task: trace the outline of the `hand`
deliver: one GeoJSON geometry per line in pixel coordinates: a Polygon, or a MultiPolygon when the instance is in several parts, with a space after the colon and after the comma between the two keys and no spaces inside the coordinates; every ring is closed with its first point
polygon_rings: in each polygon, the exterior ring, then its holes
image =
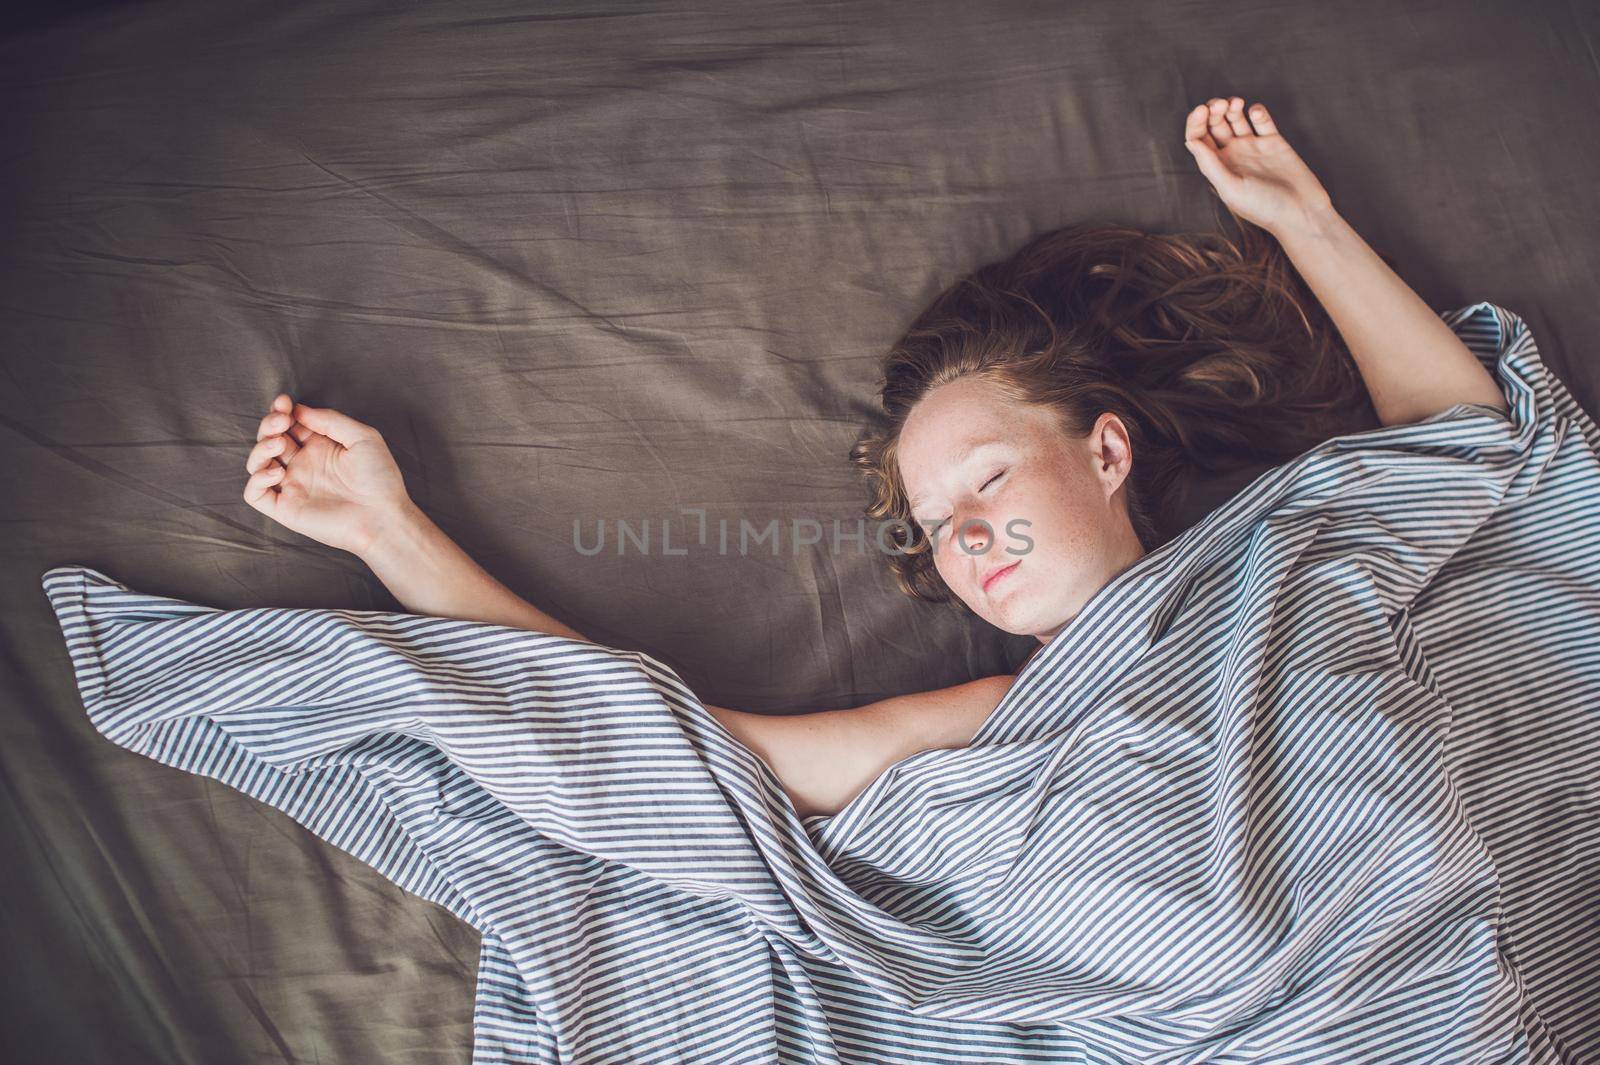
{"type": "Polygon", "coordinates": [[[1331,206],[1330,194],[1279,132],[1263,104],[1254,104],[1247,114],[1242,97],[1214,98],[1190,111],[1185,124],[1185,145],[1226,206],[1238,216],[1275,234],[1287,226],[1297,225],[1331,206]]]}
{"type": "Polygon", "coordinates": [[[410,502],[401,473],[379,431],[333,409],[294,404],[288,394],[278,394],[258,427],[257,440],[245,463],[250,476],[242,493],[246,503],[288,528],[326,545],[360,554],[368,550],[382,529],[400,518],[410,502]]]}

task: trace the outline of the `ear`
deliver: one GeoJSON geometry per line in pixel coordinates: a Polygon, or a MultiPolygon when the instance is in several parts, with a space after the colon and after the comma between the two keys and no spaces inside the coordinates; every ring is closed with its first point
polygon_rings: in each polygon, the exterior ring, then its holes
{"type": "Polygon", "coordinates": [[[1112,412],[1103,412],[1098,418],[1090,434],[1090,442],[1094,457],[1094,471],[1107,485],[1108,495],[1121,486],[1131,470],[1133,460],[1131,438],[1126,426],[1120,417],[1112,412]]]}

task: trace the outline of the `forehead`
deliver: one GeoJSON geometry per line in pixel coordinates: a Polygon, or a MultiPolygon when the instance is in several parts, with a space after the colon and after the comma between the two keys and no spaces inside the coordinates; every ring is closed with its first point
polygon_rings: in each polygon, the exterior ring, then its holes
{"type": "Polygon", "coordinates": [[[1047,411],[1012,399],[987,380],[967,376],[937,387],[915,405],[903,426],[897,451],[901,477],[909,495],[918,496],[925,484],[935,487],[938,478],[976,446],[997,441],[1024,449],[1032,448],[1053,423],[1047,411]]]}
{"type": "Polygon", "coordinates": [[[1015,402],[986,380],[968,376],[938,386],[921,399],[912,409],[901,431],[901,455],[936,449],[943,446],[955,451],[977,437],[993,431],[1021,412],[1024,405],[1015,402]]]}

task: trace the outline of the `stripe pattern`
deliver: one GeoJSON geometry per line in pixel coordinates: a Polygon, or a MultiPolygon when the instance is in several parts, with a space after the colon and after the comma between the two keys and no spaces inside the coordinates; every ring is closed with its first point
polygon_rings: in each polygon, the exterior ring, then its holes
{"type": "Polygon", "coordinates": [[[1118,575],[1025,668],[967,748],[920,751],[889,768],[838,814],[798,819],[770,768],[723,729],[671,669],[648,655],[507,627],[389,612],[269,608],[224,611],[135,591],[93,568],[60,565],[43,575],[93,725],[115,744],[249,793],[481,931],[473,1063],[538,1062],[1571,1062],[1600,1060],[1600,644],[1600,430],[1543,364],[1524,320],[1485,301],[1442,316],[1497,378],[1511,411],[1464,403],[1422,421],[1337,437],[1262,475],[1204,520],[1118,575]]]}

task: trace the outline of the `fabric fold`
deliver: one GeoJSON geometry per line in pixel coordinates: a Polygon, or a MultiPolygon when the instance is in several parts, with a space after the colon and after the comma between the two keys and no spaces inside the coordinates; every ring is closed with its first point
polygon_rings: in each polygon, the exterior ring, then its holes
{"type": "MultiPolygon", "coordinates": [[[[1578,585],[1600,565],[1600,432],[1543,365],[1526,322],[1486,301],[1443,316],[1495,376],[1510,409],[1460,403],[1421,422],[1337,437],[1264,474],[1194,527],[1116,576],[1025,668],[968,748],[921,751],[891,766],[835,816],[799,819],[772,770],[727,732],[671,668],[647,655],[503,626],[378,611],[212,608],[136,591],[93,568],[61,565],[43,575],[90,719],[105,737],[147,757],[220,780],[272,806],[483,932],[473,1061],[862,1061],[1577,1060],[1568,1039],[1595,1042],[1597,1008],[1562,993],[1560,969],[1506,949],[1542,946],[1565,918],[1545,913],[1553,898],[1597,903],[1592,865],[1562,865],[1568,884],[1527,892],[1539,869],[1496,849],[1528,778],[1465,794],[1451,741],[1472,735],[1473,715],[1492,711],[1463,680],[1520,636],[1451,628],[1450,614],[1482,594],[1476,575],[1495,565],[1497,594],[1541,593],[1559,569],[1578,585]],[[1520,545],[1509,564],[1471,550],[1502,536],[1520,545]]],[[[1497,693],[1492,713],[1558,716],[1592,788],[1600,762],[1593,740],[1600,638],[1577,592],[1552,603],[1569,682],[1497,693]]],[[[1561,848],[1590,840],[1593,807],[1574,801],[1541,838],[1561,848]]]]}

